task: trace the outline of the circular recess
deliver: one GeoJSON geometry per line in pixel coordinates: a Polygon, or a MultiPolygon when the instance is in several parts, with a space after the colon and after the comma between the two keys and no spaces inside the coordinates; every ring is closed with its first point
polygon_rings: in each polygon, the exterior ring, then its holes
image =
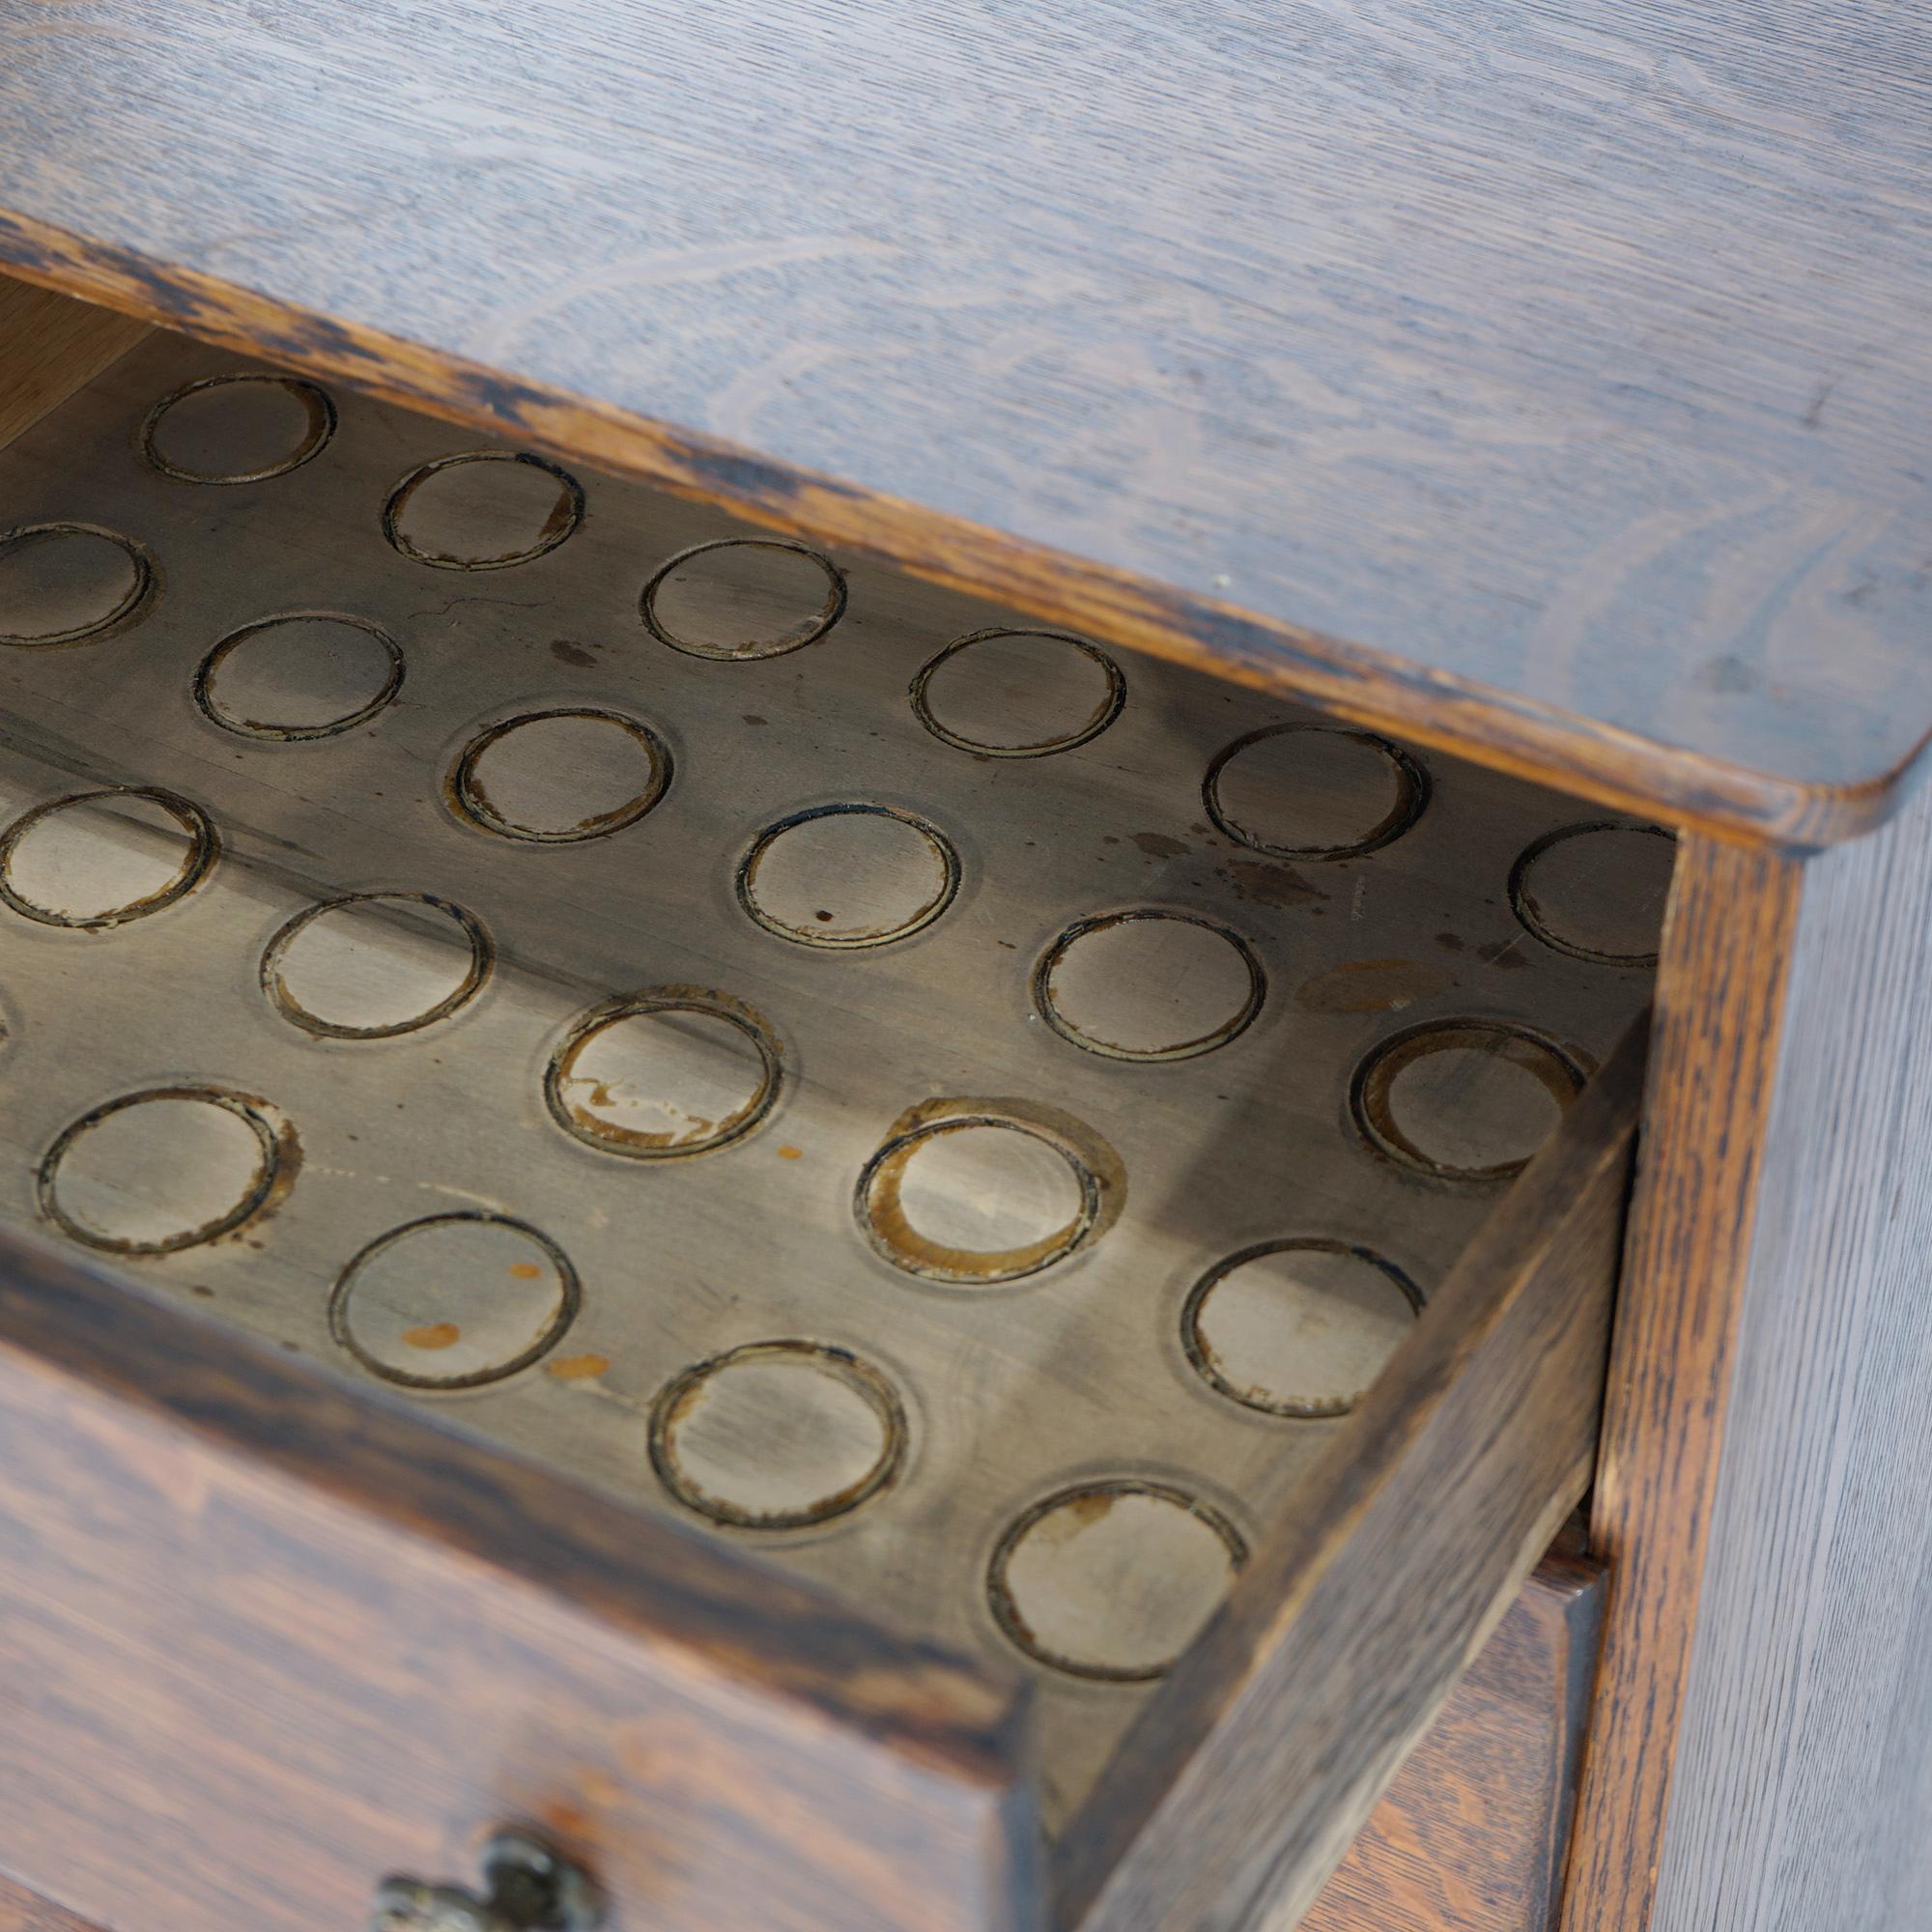
{"type": "Polygon", "coordinates": [[[358,617],[319,611],[289,613],[253,622],[222,639],[196,668],[193,690],[196,701],[213,723],[242,735],[283,742],[327,737],[367,722],[392,701],[404,682],[404,659],[398,644],[377,626],[358,617]]]}
{"type": "Polygon", "coordinates": [[[1119,717],[1125,701],[1125,682],[1116,663],[1092,643],[1068,634],[990,629],[955,640],[922,667],[911,686],[912,709],[926,728],[949,745],[983,755],[1006,757],[1040,756],[1071,749],[1095,737],[1119,717]]]}
{"type": "Polygon", "coordinates": [[[329,395],[312,383],[282,375],[250,373],[212,377],[188,384],[158,402],[142,424],[137,443],[152,466],[170,476],[195,484],[240,484],[261,481],[292,471],[314,457],[327,442],[336,427],[336,412],[329,395]]]}
{"type": "Polygon", "coordinates": [[[557,547],[577,528],[584,510],[584,493],[575,478],[556,465],[527,452],[484,450],[452,454],[422,465],[397,486],[383,508],[383,532],[395,549],[414,561],[440,568],[469,570],[503,568],[526,562],[557,547]]]}
{"type": "Polygon", "coordinates": [[[916,932],[939,918],[956,894],[961,869],[952,843],[933,827],[911,813],[881,806],[856,803],[820,807],[790,815],[762,831],[740,866],[736,884],[745,910],[765,928],[797,943],[835,949],[857,949],[886,944],[916,932]]]}
{"type": "Polygon", "coordinates": [[[1631,967],[1654,966],[1675,858],[1675,836],[1662,827],[1596,822],[1561,828],[1533,842],[1519,858],[1510,876],[1510,901],[1520,921],[1535,937],[1563,953],[1599,963],[1631,967]]]}
{"type": "Polygon", "coordinates": [[[1041,1663],[1078,1677],[1112,1682],[1144,1681],[1161,1676],[1187,1649],[1222,1602],[1247,1557],[1245,1542],[1224,1515],[1177,1488],[1132,1478],[1077,1485],[1048,1496],[1024,1513],[1003,1536],[993,1557],[988,1582],[990,1605],[1002,1629],[1022,1651],[1041,1663]]]}
{"type": "Polygon", "coordinates": [[[1099,1181],[1077,1151],[1032,1123],[992,1113],[967,1113],[928,1122],[889,1139],[867,1161],[855,1191],[855,1212],[874,1251],[904,1271],[948,1285],[987,1286],[1025,1278],[1072,1253],[1093,1237],[1099,1210],[1099,1181]]]}
{"type": "Polygon", "coordinates": [[[270,1107],[257,1099],[211,1087],[182,1086],[132,1093],[91,1111],[63,1130],[42,1162],[37,1182],[42,1210],[73,1238],[95,1248],[125,1255],[160,1255],[213,1240],[251,1220],[294,1177],[294,1136],[270,1107]]]}
{"type": "Polygon", "coordinates": [[[1248,1027],[1263,1006],[1265,984],[1260,962],[1247,943],[1229,929],[1196,915],[1152,911],[1132,911],[1079,921],[1057,939],[1034,970],[1033,990],[1040,1014],[1060,1036],[1090,1051],[1121,1060],[1158,1062],[1186,1059],[1223,1045],[1248,1027]]]}
{"type": "Polygon", "coordinates": [[[345,1267],[330,1297],[329,1318],[333,1337],[368,1370],[390,1382],[417,1389],[461,1389],[499,1380],[540,1360],[563,1335],[578,1312],[582,1295],[575,1270],[559,1248],[536,1229],[510,1217],[478,1211],[430,1216],[389,1231],[369,1243],[345,1267]]]}
{"type": "Polygon", "coordinates": [[[500,836],[541,843],[567,843],[600,838],[638,821],[660,802],[670,781],[672,766],[669,749],[649,726],[616,713],[593,708],[573,708],[520,715],[493,725],[466,746],[445,785],[445,799],[458,815],[500,836]]]}
{"type": "Polygon", "coordinates": [[[260,970],[263,987],[283,1017],[311,1034],[349,1040],[382,1038],[420,1029],[456,1011],[477,992],[489,972],[495,951],[475,916],[450,902],[422,894],[390,893],[348,895],[306,908],[279,929],[265,952],[260,970]]]}
{"type": "Polygon", "coordinates": [[[1430,786],[1424,769],[1407,752],[1374,733],[1335,726],[1291,723],[1248,733],[1224,749],[1209,766],[1204,788],[1205,805],[1214,825],[1236,842],[1275,857],[1305,861],[1338,860],[1366,854],[1391,842],[1414,823],[1426,805],[1430,786]]]}
{"type": "Polygon", "coordinates": [[[639,604],[645,624],[660,640],[689,655],[724,660],[752,660],[781,655],[817,640],[840,619],[847,599],[844,577],[829,559],[802,544],[780,538],[734,538],[704,543],[669,558],[646,584],[639,604]]]}
{"type": "Polygon", "coordinates": [[[1423,1305],[1420,1293],[1401,1269],[1367,1249],[1326,1239],[1289,1239],[1257,1244],[1225,1259],[1194,1285],[1182,1311],[1182,1341],[1190,1361],[1211,1387],[1246,1406],[1273,1415],[1308,1418],[1334,1417],[1350,1410],[1413,1323],[1423,1305]]]}
{"type": "Polygon", "coordinates": [[[99,636],[134,612],[151,595],[156,583],[154,566],[144,548],[105,528],[67,522],[50,522],[15,527],[0,534],[0,645],[38,647],[69,644],[99,636]]]}
{"type": "Polygon", "coordinates": [[[218,841],[208,816],[192,802],[161,789],[112,789],[73,795],[36,807],[0,834],[0,901],[38,923],[71,928],[101,930],[151,914],[180,899],[202,880],[217,856],[218,841]]]}
{"type": "Polygon", "coordinates": [[[788,1529],[825,1521],[856,1509],[889,1483],[905,1453],[906,1426],[901,1401],[882,1375],[845,1350],[793,1339],[745,1345],[683,1372],[665,1388],[654,1405],[650,1432],[651,1461],[662,1482],[680,1502],[718,1522],[745,1528],[788,1529]]]}
{"type": "Polygon", "coordinates": [[[547,1068],[545,1092],[552,1114],[565,1129],[590,1146],[639,1158],[675,1158],[706,1152],[740,1139],[770,1114],[781,1085],[781,1054],[777,1037],[759,1014],[725,996],[686,987],[620,997],[594,1009],[576,1023],[547,1068]]]}
{"type": "Polygon", "coordinates": [[[1586,1079],[1582,1070],[1560,1047],[1524,1028],[1485,1021],[1452,1020],[1413,1028],[1383,1042],[1357,1069],[1350,1101],[1357,1125],[1373,1146],[1398,1162],[1432,1179],[1483,1183],[1518,1174],[1546,1140],[1586,1079]]]}

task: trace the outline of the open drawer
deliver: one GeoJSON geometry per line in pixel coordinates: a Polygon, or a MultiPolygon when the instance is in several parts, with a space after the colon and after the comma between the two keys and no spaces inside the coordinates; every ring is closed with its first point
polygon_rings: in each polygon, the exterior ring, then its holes
{"type": "Polygon", "coordinates": [[[1669,839],[1499,775],[1411,752],[1195,670],[1039,631],[1016,613],[753,528],[728,515],[156,334],[131,349],[0,453],[0,1869],[129,1932],[340,1928],[390,1868],[468,1877],[478,1833],[525,1822],[592,1870],[624,1927],[929,1932],[1284,1926],[1308,1903],[1588,1482],[1669,839]]]}

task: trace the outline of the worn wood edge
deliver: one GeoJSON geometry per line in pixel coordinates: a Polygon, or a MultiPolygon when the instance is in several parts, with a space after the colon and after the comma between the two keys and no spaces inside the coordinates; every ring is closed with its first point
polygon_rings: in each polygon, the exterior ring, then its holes
{"type": "Polygon", "coordinates": [[[1641,1932],[1650,1916],[1690,1664],[1757,1207],[1758,1177],[1776,1083],[1786,990],[1804,869],[1799,860],[1691,837],[1681,843],[1662,939],[1644,1121],[1608,1373],[1591,1539],[1610,1567],[1604,1634],[1564,1892],[1563,1932],[1641,1932]]]}
{"type": "Polygon", "coordinates": [[[0,449],[6,446],[154,331],[149,323],[29,283],[11,279],[0,281],[0,449]]]}
{"type": "MultiPolygon", "coordinates": [[[[1587,1557],[1558,1560],[1568,1565],[1567,1589],[1558,1609],[1567,1633],[1569,1676],[1564,1692],[1576,1718],[1566,1736],[1558,1801],[1551,1808],[1543,1864],[1548,1874],[1548,1890],[1541,1902],[1537,1932],[1557,1926],[1588,1741],[1593,1693],[1599,1666],[1610,1567],[1595,1552],[1587,1557]]],[[[1552,1586],[1562,1587],[1553,1577],[1552,1586]]]]}
{"type": "Polygon", "coordinates": [[[1542,1862],[1548,1875],[1548,1890],[1540,1901],[1535,1932],[1553,1924],[1559,1904],[1588,1731],[1589,1709],[1599,1660],[1609,1568],[1598,1552],[1566,1552],[1559,1542],[1536,1566],[1524,1590],[1561,1629],[1566,1647],[1564,1682],[1556,1688],[1564,1707],[1576,1715],[1567,1729],[1558,1779],[1558,1800],[1549,1807],[1542,1862]]]}
{"type": "Polygon", "coordinates": [[[76,1264],[34,1241],[0,1236],[0,1352],[11,1372],[56,1378],[213,1449],[219,1457],[379,1521],[394,1535],[440,1548],[562,1600],[628,1639],[666,1655],[690,1679],[765,1700],[788,1721],[834,1729],[892,1753],[927,1778],[1006,1797],[1032,1811],[1031,1733],[1026,1687],[863,1618],[815,1587],[671,1521],[563,1480],[512,1450],[478,1440],[386,1390],[363,1390],[204,1316],[76,1264]]]}
{"type": "Polygon", "coordinates": [[[1818,846],[1869,832],[1899,808],[1932,734],[1896,766],[1848,785],[1806,784],[1748,770],[1363,646],[1272,620],[822,476],[581,396],[533,383],[347,321],[321,316],[188,268],[91,240],[0,208],[0,262],[11,274],[238,351],[347,381],[367,393],[723,506],[767,526],[879,559],[954,590],[995,597],[1042,620],[1203,669],[1608,806],[1741,841],[1818,846]]]}
{"type": "Polygon", "coordinates": [[[100,1932],[93,1922],[73,1916],[42,1895],[16,1884],[0,1873],[0,1932],[100,1932]]]}
{"type": "Polygon", "coordinates": [[[1056,1923],[1089,1932],[1231,1932],[1267,1900],[1272,1924],[1290,1924],[1313,1900],[1401,1765],[1588,1487],[1647,1028],[1641,1018],[1544,1151],[1504,1198],[1247,1570],[1227,1605],[1152,1700],[1051,1855],[1056,1923]],[[1456,1604],[1419,1674],[1406,1626],[1373,1643],[1361,1609],[1370,1584],[1383,1603],[1406,1581],[1435,1605],[1456,1604]],[[1485,1457],[1499,1442],[1522,1466],[1513,1494],[1493,1492],[1485,1457]],[[1526,1394],[1554,1394],[1557,1431],[1529,1441],[1526,1394]],[[1459,1577],[1432,1544],[1453,1545],[1459,1577]],[[1418,1520],[1419,1486],[1428,1482],[1430,1514],[1418,1520]]]}

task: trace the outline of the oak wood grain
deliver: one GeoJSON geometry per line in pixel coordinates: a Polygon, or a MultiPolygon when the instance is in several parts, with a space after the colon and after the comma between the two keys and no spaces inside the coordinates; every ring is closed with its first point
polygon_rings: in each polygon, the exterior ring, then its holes
{"type": "Polygon", "coordinates": [[[1689,837],[1681,844],[1661,951],[1650,1071],[1593,1504],[1592,1544],[1610,1566],[1604,1642],[1566,1890],[1565,1932],[1641,1932],[1646,1923],[1686,1685],[1738,1343],[1803,870],[1798,861],[1689,837]]]}
{"type": "MultiPolygon", "coordinates": [[[[1557,1901],[1597,1648],[1604,1571],[1593,1559],[1552,1551],[1539,1565],[1398,1775],[1327,1884],[1300,1921],[1301,1932],[1547,1932],[1557,1901]]],[[[1255,1932],[1286,1932],[1288,1920],[1262,1918],[1255,1932]]]]}
{"type": "Polygon", "coordinates": [[[693,434],[524,377],[513,376],[361,326],[317,316],[185,267],[163,265],[0,209],[0,258],[14,273],[231,349],[355,384],[368,393],[728,508],[772,527],[825,543],[1100,639],[1205,668],[1250,689],[1307,700],[1343,717],[1641,815],[1707,826],[1729,837],[1820,841],[1847,836],[1885,816],[1894,806],[1894,775],[1823,793],[1584,716],[1371,651],[1002,532],[765,458],[716,437],[693,434]]]}
{"type": "Polygon", "coordinates": [[[87,1918],[146,1932],[333,1932],[361,1920],[375,1881],[389,1870],[469,1880],[482,1833],[505,1821],[540,1825],[596,1874],[633,1932],[1025,1927],[1036,1896],[1015,1697],[939,1654],[860,1622],[807,1588],[409,1410],[12,1240],[0,1268],[0,1867],[87,1918]]]}
{"type": "Polygon", "coordinates": [[[1492,1216],[1305,1489],[1302,1509],[1256,1557],[1228,1604],[1145,1712],[1084,1810],[1053,1850],[1056,1920],[1091,1932],[1233,1932],[1263,1910],[1291,1926],[1306,1909],[1589,1481],[1644,1046],[1640,1022],[1492,1216]]]}
{"type": "MultiPolygon", "coordinates": [[[[1776,1082],[1760,1155],[1756,1220],[1741,1288],[1731,1386],[1653,1912],[1651,1932],[1792,1932],[1924,1925],[1932,1897],[1932,1616],[1926,1591],[1932,1568],[1932,801],[1920,801],[1882,835],[1806,865],[1793,939],[1776,1082]]],[[[1580,1887],[1572,1921],[1592,1929],[1638,1924],[1635,1914],[1591,1916],[1580,1887]]]]}
{"type": "Polygon", "coordinates": [[[149,324],[18,281],[0,279],[0,448],[4,446],[150,333],[149,324]]]}
{"type": "Polygon", "coordinates": [[[479,370],[664,424],[808,530],[881,498],[879,543],[1047,613],[1123,572],[1132,619],[1411,730],[1432,690],[1499,738],[1568,732],[1584,772],[1619,743],[1657,800],[1679,753],[1730,820],[1820,838],[1870,824],[1932,725],[1926,450],[1932,213],[1925,134],[1932,27],[1909,0],[1845,10],[1597,0],[1544,4],[1208,0],[1155,17],[1101,0],[1042,12],[1005,0],[912,13],[891,0],[790,0],[779,9],[588,6],[535,14],[471,0],[424,7],[77,0],[53,10],[15,3],[0,12],[1,252],[106,298],[115,280],[185,324],[269,302],[315,322],[317,352],[417,361],[473,393],[479,370]],[[1090,583],[1036,558],[1013,585],[990,530],[1101,568],[1090,583]]]}

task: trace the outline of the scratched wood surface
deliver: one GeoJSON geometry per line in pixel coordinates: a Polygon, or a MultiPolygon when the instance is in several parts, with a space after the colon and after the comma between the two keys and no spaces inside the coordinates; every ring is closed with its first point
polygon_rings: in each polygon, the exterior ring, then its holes
{"type": "Polygon", "coordinates": [[[1221,658],[1362,715],[1717,824],[1802,838],[1838,837],[1882,817],[1932,724],[1927,440],[1930,27],[1909,0],[1857,10],[1632,4],[1208,3],[1151,16],[1097,0],[1045,14],[1007,0],[911,14],[887,0],[797,0],[773,10],[600,6],[527,15],[472,0],[434,8],[9,1],[0,14],[0,253],[31,272],[453,408],[562,438],[841,541],[867,540],[927,569],[1096,630],[1221,658]]]}

